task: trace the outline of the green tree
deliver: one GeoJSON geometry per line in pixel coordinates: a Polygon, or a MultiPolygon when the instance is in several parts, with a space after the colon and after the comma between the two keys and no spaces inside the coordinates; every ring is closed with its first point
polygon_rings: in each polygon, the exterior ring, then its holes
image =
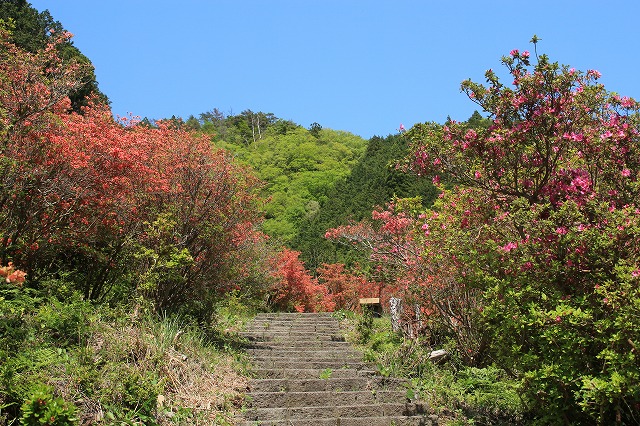
{"type": "Polygon", "coordinates": [[[318,213],[320,204],[326,201],[335,182],[346,177],[365,149],[366,141],[350,133],[317,127],[314,134],[294,122],[276,117],[273,113],[254,112],[248,109],[237,115],[227,116],[218,109],[200,115],[201,131],[209,135],[216,146],[233,151],[238,159],[254,168],[257,174],[265,183],[264,194],[270,200],[265,206],[266,219],[263,226],[266,233],[276,240],[289,244],[299,233],[304,222],[318,213]]]}
{"type": "Polygon", "coordinates": [[[319,137],[322,127],[319,123],[315,122],[311,124],[309,128],[309,131],[313,136],[318,137],[319,137]]]}

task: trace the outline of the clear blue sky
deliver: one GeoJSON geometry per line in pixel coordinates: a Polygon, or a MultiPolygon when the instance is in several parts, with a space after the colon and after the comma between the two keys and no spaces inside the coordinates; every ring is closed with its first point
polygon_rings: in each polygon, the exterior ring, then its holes
{"type": "Polygon", "coordinates": [[[542,39],[537,50],[554,60],[581,70],[598,69],[608,90],[639,99],[640,4],[637,0],[619,1],[566,0],[510,1],[378,0],[213,0],[149,1],[39,0],[30,2],[38,10],[46,9],[74,35],[74,44],[93,62],[101,90],[110,98],[114,114],[159,118],[175,115],[185,118],[216,108],[237,114],[246,109],[269,112],[307,127],[314,122],[335,130],[345,130],[367,138],[395,133],[401,122],[407,127],[422,121],[466,120],[477,107],[459,91],[460,82],[468,78],[482,82],[486,68],[500,69],[500,58],[512,49],[533,50],[529,41],[534,33],[542,39]]]}

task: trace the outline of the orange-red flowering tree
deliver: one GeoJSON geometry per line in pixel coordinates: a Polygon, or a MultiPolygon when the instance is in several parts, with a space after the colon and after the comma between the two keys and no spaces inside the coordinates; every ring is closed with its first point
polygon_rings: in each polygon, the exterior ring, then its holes
{"type": "Polygon", "coordinates": [[[261,219],[257,191],[260,182],[226,152],[213,147],[207,138],[199,137],[166,123],[160,123],[154,128],[138,125],[136,119],[126,118],[116,121],[107,106],[90,100],[80,115],[70,111],[67,93],[81,85],[87,70],[82,64],[68,63],[58,56],[56,45],[67,39],[69,34],[61,34],[43,51],[28,53],[12,45],[4,31],[0,31],[0,233],[0,253],[5,264],[11,261],[27,272],[34,283],[53,272],[67,271],[72,274],[86,298],[96,300],[112,297],[116,289],[122,294],[138,293],[152,300],[159,310],[168,310],[187,305],[204,312],[213,300],[229,290],[243,285],[243,254],[250,242],[262,238],[254,229],[261,219]]]}
{"type": "Polygon", "coordinates": [[[303,262],[299,260],[300,253],[289,249],[285,249],[275,258],[272,274],[276,279],[271,291],[271,303],[277,310],[304,312],[332,311],[335,305],[329,296],[326,286],[319,283],[305,268],[303,262]]]}

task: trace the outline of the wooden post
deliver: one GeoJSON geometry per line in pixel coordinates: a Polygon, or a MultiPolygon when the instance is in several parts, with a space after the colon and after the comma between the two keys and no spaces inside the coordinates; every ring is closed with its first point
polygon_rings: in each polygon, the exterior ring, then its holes
{"type": "Polygon", "coordinates": [[[402,300],[393,296],[390,300],[390,308],[392,328],[393,332],[398,332],[401,326],[400,323],[400,317],[402,310],[402,300]]]}

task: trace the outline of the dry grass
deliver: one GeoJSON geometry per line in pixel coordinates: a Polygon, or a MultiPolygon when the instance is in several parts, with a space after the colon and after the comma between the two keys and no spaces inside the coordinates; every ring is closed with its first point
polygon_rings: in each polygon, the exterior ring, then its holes
{"type": "Polygon", "coordinates": [[[133,321],[125,325],[101,324],[95,330],[84,349],[78,356],[78,362],[74,368],[66,368],[66,374],[56,374],[60,379],[55,384],[58,392],[68,401],[73,401],[79,407],[81,425],[107,424],[124,417],[132,424],[142,424],[155,423],[161,425],[187,424],[191,425],[234,424],[244,400],[244,393],[247,387],[247,379],[241,374],[239,364],[232,352],[219,350],[207,342],[202,333],[171,320],[165,319],[159,322],[145,321],[133,321]]]}

